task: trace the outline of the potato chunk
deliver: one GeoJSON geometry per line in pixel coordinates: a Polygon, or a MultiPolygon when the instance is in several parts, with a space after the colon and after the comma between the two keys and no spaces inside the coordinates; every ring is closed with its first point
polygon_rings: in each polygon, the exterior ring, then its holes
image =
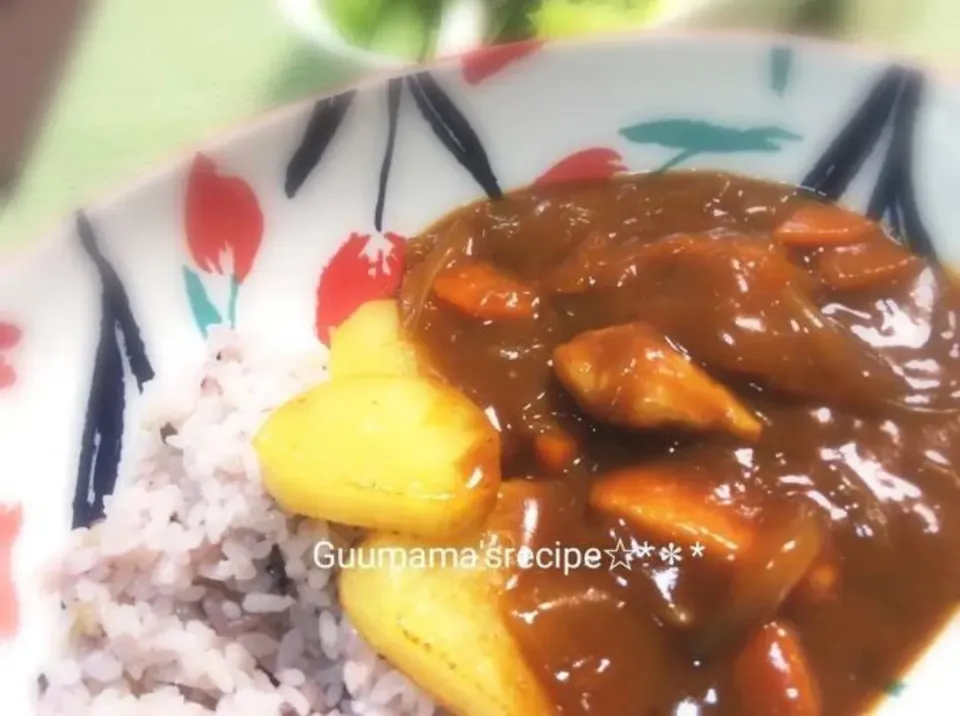
{"type": "Polygon", "coordinates": [[[643,323],[631,323],[581,334],[568,343],[557,347],[554,353],[554,369],[559,378],[584,410],[595,418],[628,428],[680,427],[699,430],[722,429],[746,440],[755,441],[762,431],[762,424],[735,396],[701,370],[685,355],[671,345],[655,328],[643,323]]]}
{"type": "Polygon", "coordinates": [[[808,507],[800,507],[789,510],[794,514],[785,513],[768,515],[776,518],[762,528],[762,538],[756,540],[752,551],[745,555],[731,587],[731,599],[735,604],[734,611],[741,615],[744,623],[757,615],[766,618],[775,614],[790,593],[805,579],[825,548],[826,536],[820,523],[808,507]]]}
{"type": "Polygon", "coordinates": [[[751,549],[742,554],[733,565],[733,574],[725,606],[719,615],[701,634],[699,646],[706,651],[727,640],[742,635],[745,631],[774,617],[788,597],[802,586],[819,556],[823,553],[826,538],[823,528],[809,508],[802,506],[790,506],[789,510],[781,509],[771,510],[763,516],[751,549]]]}
{"type": "Polygon", "coordinates": [[[342,324],[332,331],[329,363],[331,376],[335,379],[358,374],[416,375],[418,371],[418,359],[414,346],[402,336],[398,306],[394,300],[378,300],[364,303],[342,324]]]}
{"type": "MultiPolygon", "coordinates": [[[[339,585],[340,602],[353,625],[372,647],[455,714],[462,716],[546,716],[555,713],[509,630],[500,601],[507,573],[481,561],[473,567],[466,558],[458,559],[452,553],[482,555],[490,536],[480,534],[450,542],[379,533],[370,536],[361,544],[367,554],[394,554],[392,559],[379,559],[374,569],[352,568],[342,574],[339,585]],[[411,566],[417,553],[434,556],[423,565],[411,566]]],[[[516,508],[509,499],[504,509],[516,508]]]]}
{"type": "Polygon", "coordinates": [[[448,536],[480,526],[493,507],[500,482],[499,435],[479,408],[458,391],[428,378],[362,374],[325,383],[288,402],[272,414],[255,437],[254,445],[262,463],[264,486],[285,510],[296,514],[357,526],[432,536],[448,536]]]}
{"type": "Polygon", "coordinates": [[[740,712],[744,716],[819,716],[823,713],[820,691],[811,667],[807,660],[799,635],[788,623],[770,622],[757,631],[748,642],[734,664],[734,679],[739,698],[740,712]]]}

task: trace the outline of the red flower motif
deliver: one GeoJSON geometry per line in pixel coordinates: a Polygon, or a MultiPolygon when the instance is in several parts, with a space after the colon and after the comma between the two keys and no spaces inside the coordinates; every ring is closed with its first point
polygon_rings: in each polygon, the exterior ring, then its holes
{"type": "Polygon", "coordinates": [[[262,240],[264,225],[263,217],[257,198],[249,185],[242,178],[219,175],[213,161],[202,154],[196,154],[190,169],[187,184],[185,214],[185,227],[188,245],[195,262],[202,271],[224,273],[224,267],[221,262],[225,254],[232,259],[232,274],[238,283],[242,283],[251,269],[262,240]]]}
{"type": "Polygon", "coordinates": [[[16,383],[17,375],[15,370],[11,364],[7,362],[4,357],[0,356],[0,390],[2,390],[10,387],[16,383]]]}
{"type": "Polygon", "coordinates": [[[0,640],[12,638],[18,632],[20,617],[20,608],[12,573],[12,549],[22,527],[22,506],[18,503],[14,506],[0,506],[0,640]]]}
{"type": "Polygon", "coordinates": [[[535,180],[534,184],[541,186],[575,181],[592,180],[605,180],[627,170],[619,153],[611,149],[605,148],[590,148],[575,153],[561,160],[535,180]]]}
{"type": "Polygon", "coordinates": [[[543,45],[543,40],[529,40],[521,42],[501,45],[485,46],[464,55],[461,59],[463,77],[468,84],[476,85],[482,82],[508,65],[539,50],[543,45]]]}
{"type": "Polygon", "coordinates": [[[22,333],[19,327],[14,324],[6,322],[0,322],[0,350],[7,350],[11,349],[17,345],[21,339],[22,333]]]}
{"type": "MultiPolygon", "coordinates": [[[[14,324],[7,322],[0,322],[0,351],[10,351],[18,345],[22,336],[22,332],[20,328],[14,324]]],[[[8,362],[6,357],[0,352],[0,390],[12,386],[16,381],[16,372],[12,365],[8,362]]]]}
{"type": "Polygon", "coordinates": [[[391,296],[399,289],[403,272],[406,241],[401,235],[389,233],[373,236],[355,233],[340,247],[321,275],[316,296],[316,334],[325,345],[329,345],[330,330],[338,326],[351,315],[365,302],[391,296]]]}

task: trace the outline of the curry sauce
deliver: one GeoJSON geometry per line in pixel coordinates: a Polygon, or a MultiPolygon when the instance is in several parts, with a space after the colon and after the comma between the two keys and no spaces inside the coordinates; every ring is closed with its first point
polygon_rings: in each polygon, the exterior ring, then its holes
{"type": "Polygon", "coordinates": [[[413,242],[401,297],[404,324],[422,346],[434,370],[480,405],[501,433],[503,476],[530,483],[515,529],[515,542],[533,548],[563,546],[630,552],[614,569],[516,570],[502,599],[512,633],[560,715],[845,715],[863,713],[916,657],[960,600],[960,479],[960,342],[956,333],[960,295],[940,269],[906,252],[877,225],[795,189],[721,174],[675,173],[527,190],[457,211],[413,242]]]}

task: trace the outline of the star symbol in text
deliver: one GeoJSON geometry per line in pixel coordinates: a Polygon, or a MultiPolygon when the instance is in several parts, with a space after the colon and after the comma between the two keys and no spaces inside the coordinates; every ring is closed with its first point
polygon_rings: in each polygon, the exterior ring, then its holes
{"type": "Polygon", "coordinates": [[[614,549],[603,550],[610,556],[611,560],[609,567],[610,572],[620,566],[630,569],[631,551],[627,549],[622,540],[618,540],[614,549]]]}

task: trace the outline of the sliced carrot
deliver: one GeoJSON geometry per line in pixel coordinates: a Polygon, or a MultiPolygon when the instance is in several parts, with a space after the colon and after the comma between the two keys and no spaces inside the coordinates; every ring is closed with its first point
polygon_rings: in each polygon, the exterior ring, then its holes
{"type": "Polygon", "coordinates": [[[574,463],[579,454],[579,446],[576,440],[568,433],[558,427],[536,436],[534,443],[535,452],[541,467],[550,472],[561,472],[574,463]]]}
{"type": "Polygon", "coordinates": [[[876,223],[865,217],[830,204],[811,203],[802,207],[773,231],[773,238],[786,246],[798,248],[814,248],[852,244],[864,241],[874,234],[880,238],[882,231],[876,223]]]}
{"type": "Polygon", "coordinates": [[[764,625],[750,639],[735,661],[733,669],[733,676],[740,708],[738,712],[742,716],[821,716],[823,712],[820,689],[803,648],[799,634],[787,623],[774,621],[764,625]]]}
{"type": "Polygon", "coordinates": [[[554,350],[554,369],[558,377],[583,410],[600,420],[624,427],[638,429],[661,428],[681,428],[699,430],[725,430],[745,440],[756,441],[762,432],[762,424],[736,396],[712,378],[675,347],[656,329],[646,323],[631,323],[581,334],[554,350]]]}
{"type": "Polygon", "coordinates": [[[756,538],[750,525],[730,507],[711,502],[707,494],[681,470],[667,464],[628,468],[608,475],[593,486],[590,495],[590,504],[594,509],[625,520],[643,532],[662,541],[667,540],[689,547],[699,543],[703,546],[703,557],[710,559],[726,560],[747,550],[756,538]]]}
{"type": "Polygon", "coordinates": [[[826,286],[839,291],[850,291],[870,289],[913,277],[924,267],[924,261],[887,238],[879,241],[832,248],[821,255],[815,265],[817,274],[826,286]]]}
{"type": "Polygon", "coordinates": [[[438,272],[433,284],[433,290],[437,297],[474,318],[491,320],[528,317],[533,315],[537,300],[535,292],[520,282],[505,274],[489,263],[473,259],[460,261],[438,272]]]}

